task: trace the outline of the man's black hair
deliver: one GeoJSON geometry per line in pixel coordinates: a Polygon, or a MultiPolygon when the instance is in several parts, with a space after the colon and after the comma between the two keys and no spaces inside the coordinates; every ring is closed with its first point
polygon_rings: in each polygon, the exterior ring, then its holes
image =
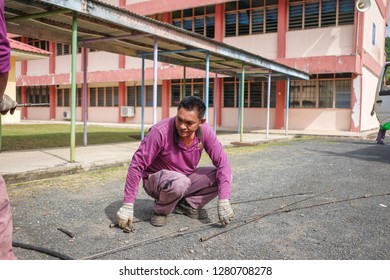
{"type": "Polygon", "coordinates": [[[198,118],[201,119],[204,117],[206,108],[205,104],[201,98],[194,96],[185,96],[181,101],[178,106],[178,110],[182,108],[183,108],[188,111],[192,111],[195,109],[199,110],[198,111],[198,118]]]}

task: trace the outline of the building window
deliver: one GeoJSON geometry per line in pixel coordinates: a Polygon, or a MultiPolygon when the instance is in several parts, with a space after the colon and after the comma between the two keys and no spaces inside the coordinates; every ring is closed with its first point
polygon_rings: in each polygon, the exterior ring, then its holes
{"type": "MultiPolygon", "coordinates": [[[[67,55],[72,53],[72,46],[70,44],[66,44],[58,43],[56,45],[57,55],[67,55]]],[[[81,53],[81,47],[78,47],[77,49],[77,53],[81,53]]]]}
{"type": "Polygon", "coordinates": [[[319,2],[315,1],[316,2],[311,2],[305,3],[304,8],[304,27],[305,29],[312,28],[316,28],[318,27],[319,11],[319,2]]]}
{"type": "Polygon", "coordinates": [[[181,98],[181,87],[180,80],[173,80],[171,86],[171,106],[177,107],[179,105],[181,98]]]}
{"type": "Polygon", "coordinates": [[[335,92],[334,88],[334,84],[333,80],[319,80],[318,84],[319,86],[318,90],[319,98],[319,108],[333,108],[334,92],[335,92]]]}
{"type": "Polygon", "coordinates": [[[278,9],[278,0],[243,0],[241,1],[234,1],[225,3],[225,37],[255,34],[259,34],[277,32],[278,14],[277,7],[278,9]]]}
{"type": "Polygon", "coordinates": [[[289,106],[292,108],[350,108],[350,104],[352,87],[352,75],[349,73],[343,73],[339,74],[325,74],[315,75],[308,81],[291,81],[290,88],[290,101],[289,106]]]}
{"type": "Polygon", "coordinates": [[[338,3],[338,11],[339,9],[338,18],[338,25],[353,24],[354,22],[354,15],[355,5],[355,1],[347,0],[339,0],[338,3]]]}
{"type": "Polygon", "coordinates": [[[71,96],[70,89],[64,89],[63,94],[64,92],[63,97],[63,106],[69,107],[70,105],[71,96]]]}
{"type": "Polygon", "coordinates": [[[63,105],[63,90],[61,89],[62,90],[57,90],[57,105],[58,107],[62,107],[63,105]]]}
{"type": "Polygon", "coordinates": [[[97,90],[97,106],[100,107],[104,107],[105,105],[105,88],[101,87],[100,86],[97,90]]]}
{"type": "Polygon", "coordinates": [[[34,47],[39,48],[46,51],[49,51],[49,41],[45,41],[33,38],[28,37],[27,40],[27,44],[34,47]]]}
{"type": "Polygon", "coordinates": [[[321,17],[319,22],[321,26],[317,26],[320,27],[335,26],[336,24],[336,19],[337,7],[336,9],[337,4],[337,0],[323,0],[322,2],[321,17]]]}
{"type": "Polygon", "coordinates": [[[19,104],[23,103],[22,102],[22,89],[21,87],[17,87],[16,90],[16,102],[19,104]]]}
{"type": "MultiPolygon", "coordinates": [[[[145,107],[153,107],[153,86],[145,86],[144,101],[145,107]]],[[[137,88],[137,93],[136,102],[137,106],[142,106],[142,88],[143,87],[139,86],[137,88]]],[[[162,87],[158,85],[157,90],[157,106],[161,106],[162,87]]]]}
{"type": "Polygon", "coordinates": [[[96,98],[97,94],[96,93],[97,89],[95,88],[90,88],[89,104],[90,107],[96,107],[97,103],[96,102],[96,98]]]}
{"type": "MultiPolygon", "coordinates": [[[[267,108],[268,92],[268,81],[245,81],[244,90],[244,107],[257,108],[267,108]]],[[[240,91],[240,82],[238,78],[224,78],[224,84],[223,107],[239,107],[241,100],[239,95],[240,91]]],[[[270,107],[275,107],[276,101],[276,82],[271,82],[270,101],[270,107]]]]}
{"type": "Polygon", "coordinates": [[[215,7],[214,5],[208,6],[192,8],[184,10],[180,10],[172,12],[172,24],[177,27],[193,32],[206,36],[210,38],[214,38],[215,28],[215,7]]]}
{"type": "MultiPolygon", "coordinates": [[[[142,107],[142,87],[140,86],[128,86],[127,89],[127,105],[130,106],[135,106],[142,107]]],[[[145,86],[145,90],[144,103],[145,107],[153,107],[153,86],[145,86]]],[[[162,88],[161,86],[157,86],[157,106],[161,107],[162,88]]]]}
{"type": "Polygon", "coordinates": [[[27,103],[35,104],[42,103],[48,103],[50,102],[50,98],[49,87],[47,86],[37,86],[35,87],[28,87],[27,90],[27,103]]]}
{"type": "Polygon", "coordinates": [[[82,107],[82,102],[83,90],[82,88],[77,88],[76,95],[76,106],[80,107],[81,105],[82,107]]]}
{"type": "MultiPolygon", "coordinates": [[[[62,107],[70,107],[71,105],[71,89],[69,88],[65,88],[61,89],[57,89],[57,106],[62,107]]],[[[82,90],[81,88],[77,88],[76,91],[76,106],[80,107],[81,106],[82,94],[82,90]]]]}
{"type": "Polygon", "coordinates": [[[350,102],[352,101],[350,100],[351,94],[351,81],[349,80],[336,80],[335,83],[336,92],[335,93],[336,97],[335,104],[335,108],[350,108],[351,106],[350,102]]]}
{"type": "Polygon", "coordinates": [[[223,94],[224,92],[223,99],[223,103],[224,107],[234,107],[237,101],[236,100],[236,95],[237,97],[236,91],[236,87],[235,78],[225,78],[224,81],[224,89],[223,94]]]}
{"type": "MultiPolygon", "coordinates": [[[[188,96],[196,96],[200,98],[204,101],[207,99],[205,94],[206,90],[206,86],[205,79],[187,79],[185,80],[172,80],[171,87],[171,107],[177,107],[183,97],[188,96]]],[[[214,82],[210,80],[209,85],[209,92],[208,96],[209,100],[208,105],[209,107],[213,107],[213,100],[214,82]]]]}
{"type": "Polygon", "coordinates": [[[90,88],[89,105],[91,107],[118,107],[118,87],[100,87],[96,88],[90,88]]]}
{"type": "Polygon", "coordinates": [[[128,86],[127,89],[127,106],[135,106],[136,104],[135,99],[136,101],[136,86],[128,86]]]}
{"type": "Polygon", "coordinates": [[[289,3],[289,25],[288,23],[289,30],[298,30],[323,27],[345,25],[354,23],[354,18],[355,0],[290,0],[289,3]]]}

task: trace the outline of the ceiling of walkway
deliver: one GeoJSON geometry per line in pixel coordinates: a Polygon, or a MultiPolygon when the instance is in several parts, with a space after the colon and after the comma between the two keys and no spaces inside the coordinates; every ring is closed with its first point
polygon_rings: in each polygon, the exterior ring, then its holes
{"type": "Polygon", "coordinates": [[[206,56],[209,55],[209,66],[210,72],[233,76],[240,75],[243,65],[245,66],[245,78],[266,79],[271,70],[272,79],[286,79],[287,75],[294,79],[309,79],[309,74],[250,53],[243,50],[176,27],[169,24],[138,15],[100,1],[92,0],[5,0],[5,16],[9,33],[50,41],[71,44],[73,31],[77,22],[77,37],[78,45],[98,50],[138,57],[144,56],[148,59],[153,59],[153,52],[156,41],[158,45],[158,61],[206,70],[206,56]]]}

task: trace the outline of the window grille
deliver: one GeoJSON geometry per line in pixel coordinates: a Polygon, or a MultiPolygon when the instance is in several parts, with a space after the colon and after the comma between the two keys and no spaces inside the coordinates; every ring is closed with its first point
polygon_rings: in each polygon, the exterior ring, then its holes
{"type": "Polygon", "coordinates": [[[34,47],[39,48],[43,50],[49,51],[49,41],[46,41],[33,38],[28,37],[27,40],[27,44],[34,47]]]}
{"type": "MultiPolygon", "coordinates": [[[[171,89],[171,106],[178,106],[182,98],[186,96],[196,96],[200,98],[205,101],[206,96],[205,95],[205,79],[185,79],[185,89],[186,93],[184,93],[184,80],[172,80],[171,89]]],[[[214,89],[214,85],[213,81],[210,81],[209,86],[209,107],[213,106],[214,89]]]]}
{"type": "MultiPolygon", "coordinates": [[[[244,107],[262,108],[267,107],[267,100],[268,82],[258,81],[245,81],[244,88],[244,107]]],[[[238,78],[225,78],[224,80],[223,101],[224,107],[239,107],[240,97],[239,95],[240,91],[240,82],[238,78]]],[[[276,83],[271,81],[270,104],[271,107],[275,107],[276,101],[276,83]]]]}
{"type": "Polygon", "coordinates": [[[349,108],[351,107],[350,103],[351,91],[351,81],[349,80],[336,80],[335,82],[336,94],[335,107],[338,108],[349,108]]]}
{"type": "Polygon", "coordinates": [[[34,104],[41,103],[46,103],[50,102],[49,87],[47,86],[36,86],[34,87],[28,87],[27,90],[27,102],[30,103],[34,104]]]}
{"type": "Polygon", "coordinates": [[[173,11],[172,14],[172,25],[190,31],[206,36],[210,38],[214,38],[215,28],[215,8],[214,4],[209,6],[206,6],[187,9],[183,10],[173,11]]]}
{"type": "Polygon", "coordinates": [[[243,0],[239,1],[234,1],[225,3],[225,37],[244,35],[268,33],[277,32],[278,16],[278,0],[268,0],[264,1],[260,0],[243,0]]]}
{"type": "MultiPolygon", "coordinates": [[[[145,92],[144,101],[145,107],[152,107],[153,105],[153,86],[145,86],[145,92]]],[[[135,86],[136,98],[136,106],[142,107],[142,90],[141,86],[135,86]]],[[[161,102],[162,90],[161,86],[158,86],[157,89],[157,106],[161,106],[161,102]]]]}
{"type": "Polygon", "coordinates": [[[350,24],[354,24],[354,17],[355,1],[353,0],[290,0],[289,5],[289,19],[288,24],[289,30],[296,30],[334,26],[350,24]]]}
{"type": "MultiPolygon", "coordinates": [[[[67,55],[72,53],[72,50],[71,45],[67,44],[57,43],[56,46],[57,51],[57,55],[67,55]]],[[[81,47],[78,47],[77,49],[77,53],[81,53],[81,47]]]]}
{"type": "Polygon", "coordinates": [[[333,80],[319,80],[319,104],[319,108],[333,108],[334,92],[334,85],[333,80]]]}
{"type": "Polygon", "coordinates": [[[289,106],[292,108],[350,108],[351,95],[352,91],[352,77],[351,73],[342,73],[338,74],[325,74],[315,75],[308,81],[291,81],[290,88],[290,99],[289,106]]]}

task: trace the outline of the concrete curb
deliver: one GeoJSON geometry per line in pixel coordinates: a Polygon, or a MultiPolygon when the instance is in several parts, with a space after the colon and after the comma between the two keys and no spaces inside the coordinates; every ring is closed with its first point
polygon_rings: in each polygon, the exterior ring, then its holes
{"type": "Polygon", "coordinates": [[[2,175],[7,184],[15,184],[19,183],[52,178],[60,176],[69,175],[83,172],[83,169],[79,163],[68,163],[68,164],[61,166],[50,168],[51,169],[45,168],[24,172],[8,173],[2,175]]]}
{"type": "Polygon", "coordinates": [[[28,182],[32,181],[52,178],[62,176],[92,171],[102,169],[113,167],[124,166],[129,165],[130,161],[128,160],[115,160],[113,161],[106,161],[96,162],[92,164],[70,163],[64,165],[51,168],[45,168],[34,170],[27,172],[19,172],[3,174],[3,177],[7,184],[16,184],[24,182],[28,182]]]}

